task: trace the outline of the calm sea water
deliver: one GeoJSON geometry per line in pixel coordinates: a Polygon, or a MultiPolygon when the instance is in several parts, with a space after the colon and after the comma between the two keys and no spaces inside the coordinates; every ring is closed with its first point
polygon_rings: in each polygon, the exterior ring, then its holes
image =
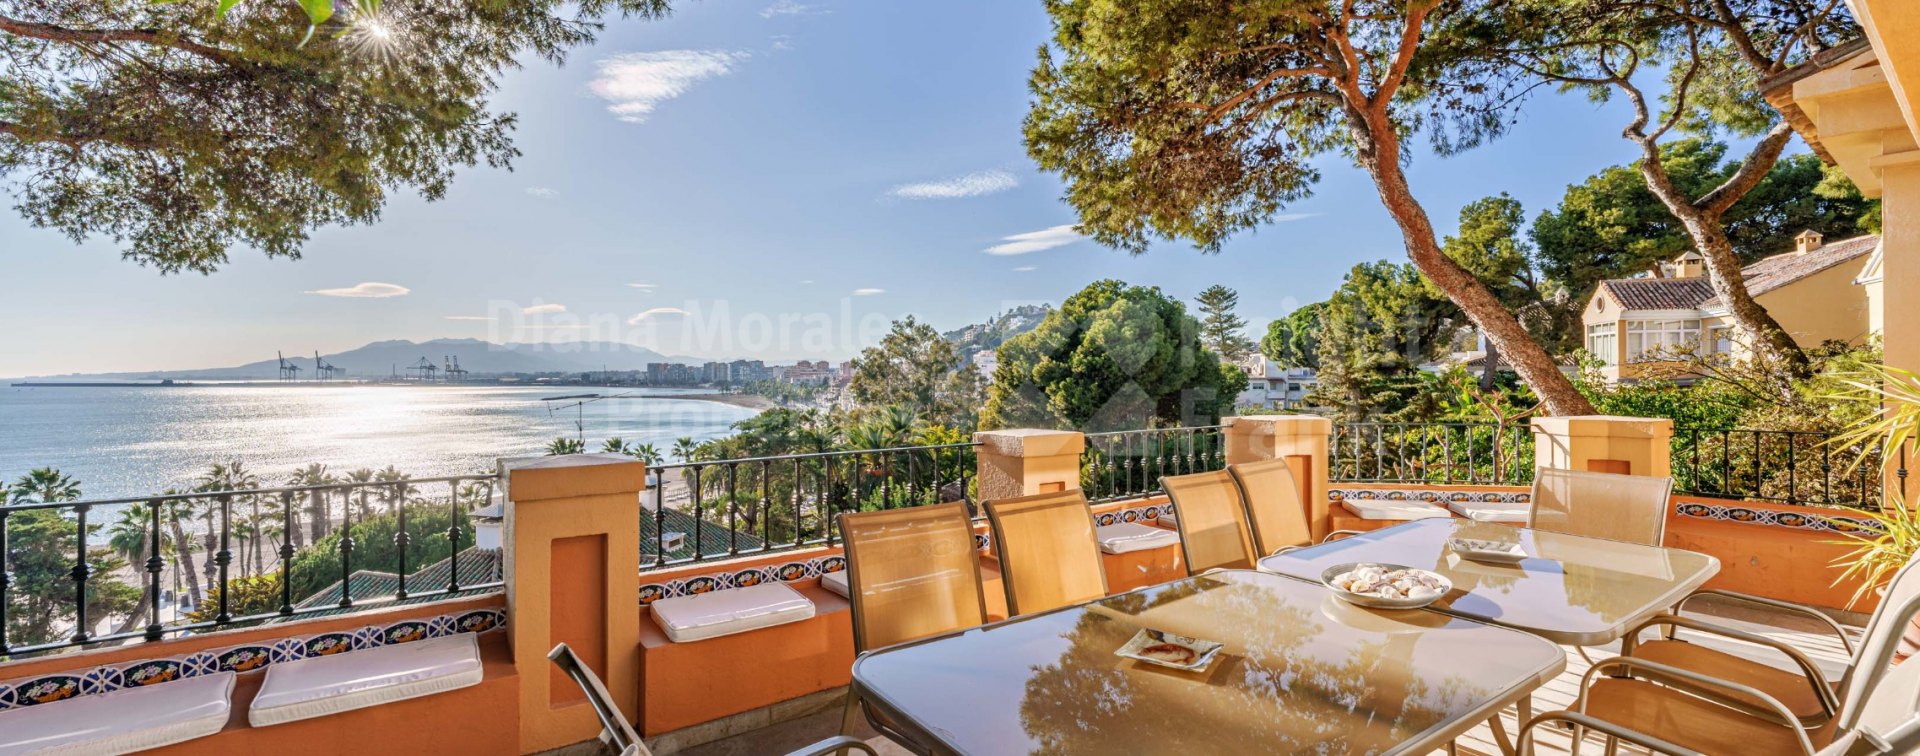
{"type": "MultiPolygon", "coordinates": [[[[281,484],[294,469],[318,461],[338,472],[391,465],[418,478],[491,471],[495,457],[539,454],[553,437],[575,435],[576,412],[572,407],[550,411],[541,397],[619,391],[584,387],[513,388],[504,387],[257,384],[189,387],[61,388],[0,386],[0,475],[10,482],[33,467],[54,466],[78,479],[87,498],[139,496],[186,485],[214,462],[240,460],[270,485],[281,484]]],[[[701,440],[727,435],[730,425],[755,414],[751,410],[709,401],[651,398],[606,400],[585,405],[579,413],[590,449],[611,436],[658,445],[663,453],[682,435],[701,440]]],[[[679,393],[649,389],[648,394],[679,393]]]]}

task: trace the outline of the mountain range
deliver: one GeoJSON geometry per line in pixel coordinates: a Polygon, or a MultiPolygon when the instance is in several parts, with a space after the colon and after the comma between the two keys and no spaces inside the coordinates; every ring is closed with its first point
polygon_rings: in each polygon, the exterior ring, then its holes
{"type": "MultiPolygon", "coordinates": [[[[424,360],[442,369],[452,361],[476,376],[512,373],[574,373],[604,370],[644,370],[647,363],[672,362],[698,365],[707,359],[666,355],[642,346],[606,341],[547,343],[495,343],[473,338],[443,338],[417,342],[406,340],[376,341],[351,350],[321,355],[321,360],[344,371],[338,378],[365,380],[407,375],[406,369],[424,360]]],[[[963,361],[981,351],[995,348],[1007,339],[1034,328],[1051,308],[1031,304],[1000,313],[985,323],[974,324],[941,334],[954,343],[963,361]]],[[[279,359],[268,359],[235,366],[179,370],[68,374],[40,378],[110,380],[224,380],[271,379],[279,377],[279,359]]],[[[298,378],[311,379],[317,372],[313,354],[285,355],[288,361],[299,367],[298,378]]]]}
{"type": "MultiPolygon", "coordinates": [[[[440,368],[452,360],[472,374],[576,372],[606,370],[644,370],[647,363],[662,362],[701,363],[697,358],[668,356],[644,347],[616,342],[522,343],[500,344],[472,338],[446,338],[417,342],[405,340],[376,341],[352,350],[322,355],[323,361],[346,371],[340,378],[365,380],[405,374],[406,368],[425,360],[440,368]]],[[[187,379],[224,380],[276,378],[279,374],[279,360],[269,359],[236,366],[183,370],[77,374],[56,377],[131,380],[187,379]]],[[[299,378],[312,378],[317,364],[312,354],[288,355],[287,360],[300,367],[299,378]]]]}

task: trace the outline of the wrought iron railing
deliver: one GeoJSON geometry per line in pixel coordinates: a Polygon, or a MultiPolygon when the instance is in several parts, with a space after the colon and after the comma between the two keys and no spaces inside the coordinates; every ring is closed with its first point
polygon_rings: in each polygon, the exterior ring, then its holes
{"type": "Polygon", "coordinates": [[[491,499],[496,479],[491,474],[169,494],[142,497],[0,506],[0,655],[19,655],[83,645],[132,640],[155,641],[174,635],[496,588],[502,586],[495,559],[481,577],[463,573],[462,552],[475,543],[468,515],[491,499]],[[379,593],[359,595],[354,573],[369,568],[391,576],[378,582],[379,593]],[[432,584],[421,582],[432,566],[432,584]]]}
{"type": "Polygon", "coordinates": [[[1129,431],[1086,433],[1081,466],[1081,486],[1092,503],[1163,494],[1160,477],[1223,469],[1226,463],[1224,424],[1129,431]]]}
{"type": "Polygon", "coordinates": [[[1530,426],[1523,424],[1467,423],[1335,423],[1329,441],[1329,479],[1341,482],[1423,483],[1502,485],[1530,485],[1535,474],[1534,439],[1530,426]]]}
{"type": "Polygon", "coordinates": [[[643,570],[701,561],[827,545],[838,541],[836,516],[844,512],[889,509],[964,500],[973,512],[977,441],[871,450],[849,450],[669,464],[649,468],[652,479],[640,515],[643,570]]]}
{"type": "Polygon", "coordinates": [[[1678,428],[1673,432],[1671,461],[1676,493],[1792,504],[1804,504],[1879,509],[1887,468],[1897,480],[1905,481],[1910,449],[1902,447],[1891,460],[1884,460],[1878,447],[1837,444],[1835,434],[1822,431],[1786,431],[1747,429],[1678,428]]]}

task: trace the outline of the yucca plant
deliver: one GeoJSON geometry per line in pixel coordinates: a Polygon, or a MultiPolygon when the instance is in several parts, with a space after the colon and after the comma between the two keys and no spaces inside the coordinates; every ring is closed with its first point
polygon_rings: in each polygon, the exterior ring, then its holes
{"type": "MultiPolygon", "coordinates": [[[[1869,401],[1879,403],[1883,409],[1828,441],[1835,448],[1860,450],[1846,469],[1855,470],[1877,455],[1883,468],[1901,457],[1899,452],[1911,444],[1920,433],[1920,374],[1898,367],[1868,363],[1860,371],[1839,379],[1840,388],[1830,391],[1827,397],[1840,401],[1869,401]]],[[[1871,522],[1875,530],[1856,530],[1845,523],[1829,519],[1829,523],[1846,529],[1844,539],[1828,542],[1857,547],[1834,561],[1831,565],[1843,569],[1835,584],[1857,578],[1862,582],[1848,603],[1850,607],[1880,588],[1920,550],[1920,517],[1908,506],[1903,492],[1890,487],[1880,511],[1862,511],[1851,516],[1871,522]]]]}

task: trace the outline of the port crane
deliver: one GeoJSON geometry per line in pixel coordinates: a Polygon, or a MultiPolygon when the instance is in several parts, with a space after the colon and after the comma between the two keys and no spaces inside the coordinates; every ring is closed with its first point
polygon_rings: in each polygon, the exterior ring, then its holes
{"type": "Polygon", "coordinates": [[[316,349],[314,356],[315,363],[314,374],[315,379],[320,380],[328,380],[336,377],[344,371],[337,367],[325,361],[316,349]]]}
{"type": "Polygon", "coordinates": [[[280,380],[298,380],[298,374],[301,369],[298,365],[293,362],[286,359],[282,353],[277,351],[279,376],[280,380]]]}
{"type": "Polygon", "coordinates": [[[437,379],[440,368],[423,355],[417,363],[405,369],[411,379],[426,382],[432,382],[437,379]]]}
{"type": "Polygon", "coordinates": [[[443,356],[443,371],[448,382],[463,382],[466,378],[469,371],[461,367],[456,356],[443,356]]]}

